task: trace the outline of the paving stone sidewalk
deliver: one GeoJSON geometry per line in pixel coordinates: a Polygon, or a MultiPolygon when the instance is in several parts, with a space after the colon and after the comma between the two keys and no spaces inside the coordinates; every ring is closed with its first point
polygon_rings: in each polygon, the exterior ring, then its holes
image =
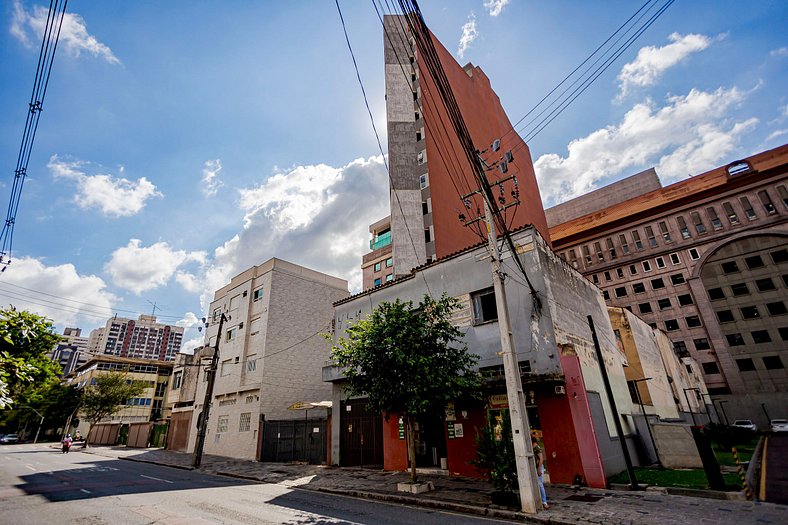
{"type": "MultiPolygon", "coordinates": [[[[420,474],[420,480],[433,482],[435,490],[428,493],[413,495],[397,492],[397,482],[410,480],[407,473],[355,468],[342,468],[297,464],[263,463],[206,455],[199,470],[206,473],[230,476],[267,483],[275,483],[298,488],[506,519],[515,521],[556,525],[589,523],[606,525],[623,524],[665,525],[682,524],[707,525],[788,524],[788,507],[769,503],[712,499],[666,494],[654,491],[636,492],[547,486],[551,509],[532,516],[492,505],[490,497],[493,490],[490,484],[476,479],[420,474]]],[[[86,450],[71,449],[102,456],[145,462],[190,470],[191,455],[158,449],[131,449],[123,447],[92,447],[86,450]]]]}

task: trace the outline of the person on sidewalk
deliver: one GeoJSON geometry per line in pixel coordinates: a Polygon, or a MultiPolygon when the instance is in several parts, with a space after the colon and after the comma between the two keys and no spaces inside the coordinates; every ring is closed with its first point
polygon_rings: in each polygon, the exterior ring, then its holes
{"type": "Polygon", "coordinates": [[[544,457],[541,449],[538,444],[536,437],[532,435],[531,439],[536,467],[538,485],[542,501],[543,508],[546,510],[550,508],[549,504],[548,504],[543,480],[544,468],[544,457]]]}

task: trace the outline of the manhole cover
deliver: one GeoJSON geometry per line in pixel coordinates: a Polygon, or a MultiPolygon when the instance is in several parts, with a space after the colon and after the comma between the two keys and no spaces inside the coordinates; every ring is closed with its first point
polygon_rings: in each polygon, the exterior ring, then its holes
{"type": "Polygon", "coordinates": [[[563,499],[573,501],[590,502],[596,502],[604,498],[601,496],[593,495],[585,494],[576,494],[563,499]]]}

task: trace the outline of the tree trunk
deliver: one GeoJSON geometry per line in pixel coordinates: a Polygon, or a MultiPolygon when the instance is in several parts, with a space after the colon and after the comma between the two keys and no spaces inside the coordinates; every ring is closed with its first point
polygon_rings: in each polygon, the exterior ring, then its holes
{"type": "Polygon", "coordinates": [[[406,419],[408,440],[408,452],[411,469],[411,483],[417,483],[416,465],[415,442],[415,437],[414,420],[410,415],[406,415],[406,419]]]}

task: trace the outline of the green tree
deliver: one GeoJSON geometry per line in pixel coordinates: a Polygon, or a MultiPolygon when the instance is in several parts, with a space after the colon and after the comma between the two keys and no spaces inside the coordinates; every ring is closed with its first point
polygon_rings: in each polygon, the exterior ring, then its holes
{"type": "Polygon", "coordinates": [[[10,308],[0,309],[0,409],[12,405],[30,383],[43,384],[51,381],[59,376],[60,368],[58,364],[52,362],[48,355],[61,337],[56,334],[50,320],[35,314],[10,308]]]}
{"type": "Polygon", "coordinates": [[[499,416],[489,415],[487,425],[479,430],[476,437],[477,458],[471,463],[478,468],[486,479],[490,481],[496,490],[503,493],[514,493],[518,486],[516,459],[514,448],[509,411],[504,409],[499,416]]]}
{"type": "Polygon", "coordinates": [[[449,402],[461,397],[476,397],[481,383],[474,369],[479,357],[468,353],[467,347],[462,341],[463,333],[451,323],[451,315],[459,306],[457,300],[444,295],[437,301],[426,295],[416,308],[411,301],[382,302],[367,318],[355,323],[347,329],[346,336],[337,340],[332,350],[332,357],[335,363],[344,369],[349,395],[367,396],[367,408],[384,414],[387,421],[391,415],[402,415],[406,425],[412,482],[416,482],[414,435],[414,423],[420,417],[443,413],[449,402]]]}
{"type": "Polygon", "coordinates": [[[147,385],[141,381],[130,380],[125,372],[111,372],[94,377],[95,383],[84,387],[81,406],[81,413],[85,419],[89,421],[91,426],[88,434],[85,438],[85,448],[89,445],[90,437],[96,424],[103,419],[119,411],[128,400],[142,393],[147,385]]]}

